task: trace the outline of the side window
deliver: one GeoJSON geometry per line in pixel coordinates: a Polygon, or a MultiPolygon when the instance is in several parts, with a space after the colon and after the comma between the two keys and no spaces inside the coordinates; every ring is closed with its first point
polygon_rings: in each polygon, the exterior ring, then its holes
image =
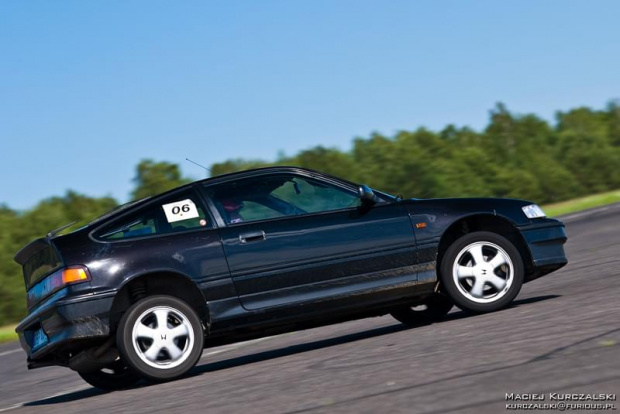
{"type": "Polygon", "coordinates": [[[154,235],[174,233],[204,227],[212,227],[211,221],[193,192],[184,192],[184,193],[170,197],[149,205],[126,217],[107,226],[97,234],[98,238],[104,240],[119,240],[154,235]]]}
{"type": "Polygon", "coordinates": [[[274,176],[243,180],[205,187],[207,194],[212,200],[227,224],[232,224],[287,216],[300,215],[360,206],[360,200],[356,194],[336,186],[316,180],[298,176],[281,174],[274,176]]]}
{"type": "Polygon", "coordinates": [[[243,204],[243,210],[239,213],[244,221],[253,221],[284,216],[284,214],[272,208],[266,206],[266,205],[251,201],[244,201],[243,204]]]}
{"type": "Polygon", "coordinates": [[[294,177],[272,192],[273,195],[290,204],[309,213],[314,213],[360,206],[361,202],[357,195],[333,185],[313,180],[299,177],[294,177]]]}
{"type": "Polygon", "coordinates": [[[223,219],[228,224],[268,219],[279,217],[286,215],[278,206],[274,205],[269,198],[269,194],[273,190],[272,186],[277,184],[269,180],[261,180],[251,179],[249,180],[242,180],[215,186],[210,186],[206,188],[207,195],[211,198],[223,219]]]}

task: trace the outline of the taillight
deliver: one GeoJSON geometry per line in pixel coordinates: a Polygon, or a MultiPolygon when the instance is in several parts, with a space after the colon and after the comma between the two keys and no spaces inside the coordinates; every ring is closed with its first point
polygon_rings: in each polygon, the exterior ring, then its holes
{"type": "Polygon", "coordinates": [[[90,276],[87,269],[84,267],[77,267],[73,268],[69,268],[62,270],[62,280],[63,284],[77,283],[90,280],[90,276]]]}
{"type": "Polygon", "coordinates": [[[28,299],[29,307],[37,303],[44,298],[69,285],[90,281],[91,277],[86,267],[82,266],[72,266],[70,267],[60,269],[50,275],[31,288],[28,293],[28,299]]]}

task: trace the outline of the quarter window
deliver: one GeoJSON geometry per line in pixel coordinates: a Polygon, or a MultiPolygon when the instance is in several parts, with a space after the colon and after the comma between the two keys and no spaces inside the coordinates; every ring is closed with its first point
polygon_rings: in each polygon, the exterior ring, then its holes
{"type": "Polygon", "coordinates": [[[199,201],[193,192],[187,192],[170,197],[158,202],[152,203],[136,212],[106,227],[98,234],[98,238],[105,240],[117,240],[180,232],[199,228],[212,227],[211,221],[206,214],[199,201]]]}

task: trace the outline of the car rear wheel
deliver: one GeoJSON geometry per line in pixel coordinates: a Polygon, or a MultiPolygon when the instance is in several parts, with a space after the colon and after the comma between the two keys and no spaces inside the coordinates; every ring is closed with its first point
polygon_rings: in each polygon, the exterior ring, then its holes
{"type": "Polygon", "coordinates": [[[157,295],[145,298],[133,305],[122,317],[117,332],[117,346],[121,355],[132,370],[144,378],[154,381],[164,381],[173,379],[182,375],[192,368],[198,361],[202,353],[204,340],[201,320],[193,309],[184,302],[172,296],[157,295]]]}
{"type": "Polygon", "coordinates": [[[391,314],[394,318],[405,325],[414,326],[419,326],[431,324],[444,318],[452,308],[454,304],[450,298],[440,294],[436,294],[428,299],[428,300],[425,304],[417,306],[403,306],[393,310],[391,314]]]}
{"type": "Polygon", "coordinates": [[[516,247],[507,239],[499,234],[488,232],[475,232],[466,235],[455,241],[446,251],[441,263],[441,276],[442,287],[458,307],[466,311],[481,313],[495,311],[505,307],[512,302],[521,289],[524,275],[524,265],[520,254],[516,247]]]}
{"type": "Polygon", "coordinates": [[[98,371],[82,372],[78,372],[78,373],[82,379],[91,385],[102,390],[111,391],[125,389],[133,386],[139,382],[141,378],[127,367],[128,366],[119,359],[109,366],[98,371]]]}

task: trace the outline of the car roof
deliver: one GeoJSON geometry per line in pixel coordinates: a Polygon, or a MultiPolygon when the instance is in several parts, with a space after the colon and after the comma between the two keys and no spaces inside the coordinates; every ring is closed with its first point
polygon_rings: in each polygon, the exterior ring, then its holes
{"type": "Polygon", "coordinates": [[[337,180],[353,184],[347,180],[314,170],[306,168],[294,166],[271,166],[267,167],[254,168],[230,173],[223,174],[192,182],[185,186],[190,186],[197,183],[212,184],[243,178],[251,177],[255,175],[258,176],[269,173],[290,172],[305,173],[325,178],[337,179],[337,180]]]}
{"type": "Polygon", "coordinates": [[[267,167],[255,168],[239,171],[218,175],[199,180],[194,181],[153,196],[151,198],[159,197],[179,190],[183,188],[190,188],[197,184],[206,184],[208,185],[222,183],[239,179],[270,174],[271,173],[281,173],[285,172],[294,173],[300,173],[314,177],[330,180],[334,180],[351,185],[357,185],[351,181],[325,173],[307,168],[295,166],[271,166],[267,167]]]}

